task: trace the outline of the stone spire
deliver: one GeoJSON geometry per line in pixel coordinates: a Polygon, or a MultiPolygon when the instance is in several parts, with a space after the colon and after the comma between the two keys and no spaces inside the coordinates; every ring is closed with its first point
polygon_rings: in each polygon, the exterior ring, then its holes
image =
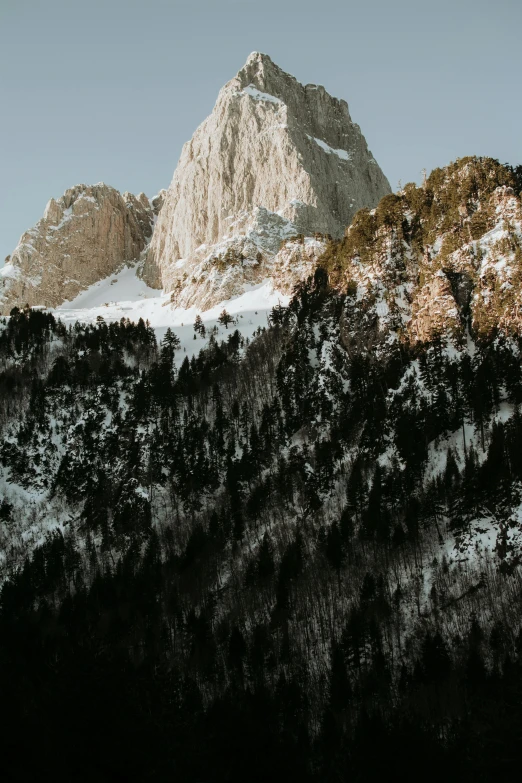
{"type": "Polygon", "coordinates": [[[153,234],[147,265],[159,269],[164,288],[170,290],[186,280],[203,245],[208,254],[215,245],[230,237],[248,233],[256,219],[256,211],[261,209],[286,221],[284,231],[308,235],[318,232],[340,237],[359,207],[374,207],[382,196],[390,192],[389,183],[370,152],[358,125],[352,122],[346,101],[331,97],[321,85],[303,85],[276,65],[267,54],[253,52],[235,77],[221,89],[214,110],[185,145],[153,234]]]}

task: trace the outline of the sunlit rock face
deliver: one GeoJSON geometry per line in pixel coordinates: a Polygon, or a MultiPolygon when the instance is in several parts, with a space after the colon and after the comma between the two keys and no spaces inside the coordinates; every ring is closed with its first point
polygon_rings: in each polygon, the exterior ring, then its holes
{"type": "Polygon", "coordinates": [[[154,208],[143,193],[136,196],[129,193],[121,194],[112,187],[101,183],[90,186],[81,184],[67,190],[59,200],[52,199],[48,202],[44,215],[35,226],[23,234],[17,247],[0,272],[0,310],[6,315],[13,306],[40,305],[54,307],[66,300],[70,300],[93,283],[113,273],[125,262],[138,261],[151,235],[154,218],[154,208]]]}
{"type": "MultiPolygon", "coordinates": [[[[376,205],[381,197],[390,192],[389,184],[370,152],[358,125],[351,121],[347,102],[331,97],[322,86],[300,84],[294,77],[281,70],[266,54],[253,53],[236,76],[222,88],[213,111],[185,145],[154,230],[144,274],[157,267],[164,288],[171,291],[185,304],[193,303],[203,296],[207,305],[238,292],[242,285],[270,275],[273,260],[284,240],[297,235],[312,236],[317,233],[340,237],[359,207],[376,205]],[[229,261],[236,267],[228,270],[229,261]]],[[[310,256],[310,245],[304,255],[310,256]]]]}

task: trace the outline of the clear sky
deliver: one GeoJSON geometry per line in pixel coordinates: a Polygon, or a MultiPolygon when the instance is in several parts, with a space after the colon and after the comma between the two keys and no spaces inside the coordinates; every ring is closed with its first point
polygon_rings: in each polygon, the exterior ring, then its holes
{"type": "Polygon", "coordinates": [[[183,144],[213,107],[219,88],[239,70],[252,50],[265,52],[300,81],[323,84],[332,95],[347,99],[353,120],[359,123],[372,151],[393,186],[420,178],[423,167],[428,170],[468,154],[490,155],[504,162],[522,163],[522,44],[522,0],[225,0],[0,0],[0,261],[14,249],[22,232],[40,219],[48,199],[75,184],[103,181],[123,191],[154,193],[169,184],[183,144]]]}

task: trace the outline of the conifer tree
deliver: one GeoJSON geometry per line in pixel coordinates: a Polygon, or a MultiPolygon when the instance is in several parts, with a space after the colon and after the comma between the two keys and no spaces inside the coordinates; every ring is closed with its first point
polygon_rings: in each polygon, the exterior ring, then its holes
{"type": "Polygon", "coordinates": [[[337,575],[339,595],[341,593],[341,571],[345,558],[345,553],[343,544],[343,540],[340,528],[338,524],[334,523],[330,528],[327,533],[325,549],[326,556],[330,565],[337,575]]]}
{"type": "Polygon", "coordinates": [[[259,551],[257,563],[257,572],[261,580],[266,580],[271,578],[275,571],[272,543],[267,533],[265,532],[259,551]]]}
{"type": "Polygon", "coordinates": [[[181,347],[181,343],[180,339],[178,335],[174,333],[170,327],[168,327],[162,342],[162,347],[166,348],[173,352],[181,347]]]}
{"type": "Polygon", "coordinates": [[[223,325],[227,330],[229,325],[234,321],[233,317],[228,313],[226,309],[223,309],[218,318],[219,323],[223,325]]]}
{"type": "Polygon", "coordinates": [[[206,333],[206,330],[200,314],[197,314],[195,319],[194,326],[194,331],[202,337],[204,337],[206,333]]]}

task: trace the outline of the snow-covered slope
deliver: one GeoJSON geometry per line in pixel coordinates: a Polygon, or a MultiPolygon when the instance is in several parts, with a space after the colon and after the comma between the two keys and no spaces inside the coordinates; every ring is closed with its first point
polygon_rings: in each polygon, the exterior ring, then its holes
{"type": "Polygon", "coordinates": [[[290,301],[288,296],[274,290],[269,279],[252,286],[245,285],[243,293],[231,299],[222,301],[204,312],[194,306],[187,309],[173,306],[170,295],[149,287],[138,275],[139,265],[127,265],[120,272],[94,284],[70,302],[64,302],[54,313],[67,325],[75,322],[92,323],[100,317],[109,322],[124,318],[136,322],[141,318],[153,327],[160,342],[169,326],[180,337],[181,347],[175,355],[179,363],[185,356],[195,354],[205,345],[212,330],[217,340],[224,339],[236,328],[244,338],[251,338],[258,329],[266,326],[268,313],[278,303],[285,305],[290,301]],[[193,323],[199,313],[207,329],[207,337],[194,339],[193,323]],[[234,319],[227,329],[217,319],[224,308],[234,319]]]}

